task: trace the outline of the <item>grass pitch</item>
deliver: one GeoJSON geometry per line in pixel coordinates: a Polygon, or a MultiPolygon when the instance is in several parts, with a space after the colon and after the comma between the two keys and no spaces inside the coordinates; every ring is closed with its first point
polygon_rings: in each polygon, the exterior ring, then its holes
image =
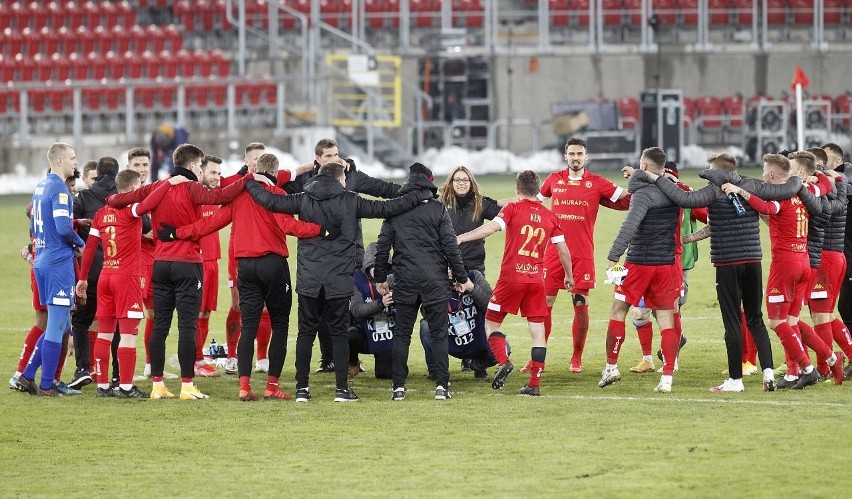
{"type": "MultiPolygon", "coordinates": [[[[852,382],[844,386],[822,385],[799,392],[763,393],[759,376],[746,377],[744,394],[710,394],[708,388],[721,382],[726,356],[707,243],[702,243],[700,260],[690,275],[690,298],[682,313],[687,342],[671,394],[652,394],[659,375],[627,372],[642,356],[631,327],[619,363],[625,380],[605,389],[597,388],[612,291],[602,283],[606,254],[624,215],[601,208],[596,232],[599,287],[590,296],[591,324],[582,374],[569,374],[571,311],[570,296],[559,295],[540,399],[515,395],[527,378],[517,370],[499,392],[459,370],[459,361],[451,359],[453,400],[434,402],[419,342],[412,341],[410,391],[404,403],[392,403],[389,382],[374,379],[371,358],[363,358],[367,372],[354,379],[353,388],[362,400],[355,404],[333,404],[333,375],[312,375],[313,400],[308,404],[237,401],[237,378],[199,379],[198,384],[212,399],[200,402],[96,400],[91,385],[80,398],[44,400],[7,390],[0,390],[0,496],[363,496],[638,496],[826,496],[847,490],[852,483],[848,470],[852,382]]],[[[5,264],[0,271],[0,374],[12,375],[24,335],[32,324],[27,264],[16,253],[27,241],[26,196],[0,197],[0,254],[5,264]]],[[[518,368],[528,359],[530,340],[524,323],[510,315],[505,326],[518,368]]],[[[223,264],[218,310],[211,318],[211,338],[224,343],[224,322],[229,300],[223,264]]],[[[481,177],[485,193],[497,199],[513,195],[513,176],[481,177]]],[[[502,233],[487,239],[489,281],[495,284],[502,252],[502,233]]],[[[296,313],[293,307],[287,363],[282,378],[289,392],[293,389],[296,313]]],[[[378,222],[364,221],[366,241],[378,234],[378,222]]],[[[776,366],[784,361],[780,344],[771,332],[776,366]]],[[[177,352],[175,329],[168,342],[168,355],[177,352]]],[[[704,184],[690,171],[684,180],[698,186],[704,184]]],[[[74,362],[66,363],[65,378],[70,379],[74,362]]],[[[255,376],[255,386],[262,386],[263,377],[255,376]]]]}

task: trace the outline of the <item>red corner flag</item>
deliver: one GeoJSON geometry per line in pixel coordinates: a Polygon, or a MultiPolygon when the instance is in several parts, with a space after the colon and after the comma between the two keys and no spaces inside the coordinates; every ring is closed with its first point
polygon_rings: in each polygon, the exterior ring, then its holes
{"type": "Polygon", "coordinates": [[[797,84],[801,84],[802,88],[805,89],[809,85],[810,81],[809,79],[800,66],[796,65],[794,76],[791,82],[791,87],[794,92],[797,84]]]}

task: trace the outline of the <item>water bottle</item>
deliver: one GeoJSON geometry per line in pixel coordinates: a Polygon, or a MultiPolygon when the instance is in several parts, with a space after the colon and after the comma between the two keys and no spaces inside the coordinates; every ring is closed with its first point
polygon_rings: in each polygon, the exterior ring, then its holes
{"type": "Polygon", "coordinates": [[[729,193],[728,197],[733,205],[738,217],[743,217],[747,215],[747,213],[738,195],[734,193],[729,193]]]}
{"type": "Polygon", "coordinates": [[[216,339],[211,339],[211,341],[209,349],[209,355],[214,359],[219,357],[219,346],[215,340],[216,339]]]}

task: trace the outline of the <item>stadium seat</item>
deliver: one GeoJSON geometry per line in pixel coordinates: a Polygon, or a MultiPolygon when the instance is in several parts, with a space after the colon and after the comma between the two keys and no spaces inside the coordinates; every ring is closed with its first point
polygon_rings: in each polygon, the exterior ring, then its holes
{"type": "Polygon", "coordinates": [[[70,29],[75,30],[82,26],[86,26],[86,12],[83,6],[74,2],[65,3],[64,12],[65,12],[66,26],[70,29]]]}
{"type": "Polygon", "coordinates": [[[92,111],[97,111],[101,109],[101,98],[102,96],[100,88],[84,87],[81,91],[83,106],[85,108],[92,111]]]}
{"type": "Polygon", "coordinates": [[[686,128],[694,126],[697,112],[696,107],[696,103],[694,99],[687,97],[683,97],[683,105],[684,127],[686,128]]]}
{"type": "Polygon", "coordinates": [[[35,54],[32,58],[32,62],[35,67],[35,77],[38,81],[47,82],[52,79],[53,68],[50,59],[40,54],[35,54]]]}
{"type": "Polygon", "coordinates": [[[123,0],[116,3],[117,11],[116,20],[116,24],[128,28],[137,25],[136,20],[136,15],[131,4],[127,0],[123,0]]]}
{"type": "Polygon", "coordinates": [[[177,97],[177,87],[156,87],[155,96],[161,110],[171,110],[176,105],[177,97]]]}
{"type": "MultiPolygon", "coordinates": [[[[44,54],[52,54],[60,51],[62,47],[61,46],[64,41],[64,34],[60,33],[60,31],[45,26],[40,29],[38,40],[39,45],[38,52],[44,54]]],[[[65,29],[64,26],[60,29],[65,29]]]]}
{"type": "Polygon", "coordinates": [[[383,0],[364,0],[365,17],[366,17],[367,26],[375,29],[384,27],[386,18],[385,14],[386,10],[383,0]]]}
{"type": "Polygon", "coordinates": [[[161,73],[162,62],[158,54],[150,50],[146,50],[141,55],[142,77],[145,78],[155,79],[160,76],[166,76],[161,73]]]}
{"type": "Polygon", "coordinates": [[[624,7],[626,16],[628,20],[630,25],[635,26],[641,26],[641,20],[642,0],[623,0],[624,7]]]}
{"type": "Polygon", "coordinates": [[[36,73],[36,68],[34,62],[30,58],[19,53],[13,58],[14,63],[15,73],[12,80],[26,82],[35,80],[36,73]]]}
{"type": "Polygon", "coordinates": [[[722,108],[721,101],[718,97],[712,96],[706,96],[696,99],[696,109],[701,119],[701,129],[719,129],[722,125],[722,117],[724,114],[722,108]]]}
{"type": "Polygon", "coordinates": [[[782,25],[787,23],[787,18],[788,10],[787,0],[767,0],[767,21],[768,25],[782,25]]]}
{"type": "Polygon", "coordinates": [[[35,31],[28,27],[21,30],[22,48],[20,52],[27,56],[31,57],[39,52],[39,36],[35,31]]]}
{"type": "Polygon", "coordinates": [[[571,0],[570,7],[572,13],[573,25],[588,26],[590,21],[589,8],[591,0],[571,0]]]}
{"type": "MultiPolygon", "coordinates": [[[[136,35],[132,29],[128,29],[123,26],[115,25],[110,30],[108,39],[102,37],[102,45],[101,50],[105,50],[104,46],[119,53],[123,53],[131,49],[131,44],[136,35]]],[[[140,47],[133,47],[139,52],[140,47]]],[[[136,25],[134,28],[138,28],[136,25]]]]}
{"type": "Polygon", "coordinates": [[[195,19],[193,6],[189,0],[178,0],[173,7],[173,12],[175,17],[181,24],[186,32],[191,33],[195,31],[195,19]]]}
{"type": "Polygon", "coordinates": [[[196,67],[197,75],[205,78],[210,77],[213,73],[213,68],[211,62],[211,54],[204,50],[198,49],[192,52],[193,63],[196,67]]]}
{"type": "Polygon", "coordinates": [[[37,32],[41,30],[41,28],[48,26],[52,20],[50,16],[50,13],[46,6],[41,4],[40,2],[33,1],[29,3],[27,10],[27,14],[29,21],[29,25],[33,30],[37,32]]]}
{"type": "Polygon", "coordinates": [[[708,0],[709,22],[710,26],[725,26],[729,24],[730,16],[730,9],[729,0],[708,0]]]}
{"type": "Polygon", "coordinates": [[[338,28],[340,27],[340,6],[338,0],[320,0],[320,16],[321,21],[333,27],[338,28]]]}
{"type": "Polygon", "coordinates": [[[640,118],[640,107],[637,99],[628,97],[618,98],[616,102],[619,112],[619,120],[621,125],[621,129],[632,129],[638,127],[640,118]]]}
{"type": "Polygon", "coordinates": [[[209,59],[208,65],[211,66],[211,70],[213,75],[222,77],[230,75],[230,62],[223,51],[216,49],[208,53],[209,59]]]}
{"type": "Polygon", "coordinates": [[[176,52],[183,48],[183,39],[177,27],[173,23],[162,27],[165,39],[166,49],[176,52]]]}
{"type": "Polygon", "coordinates": [[[423,28],[431,27],[436,25],[437,15],[440,11],[440,2],[433,0],[409,0],[409,6],[411,18],[411,23],[412,27],[423,28]]]}
{"type": "Polygon", "coordinates": [[[125,103],[126,91],[124,87],[106,87],[102,89],[104,103],[107,110],[112,111],[120,111],[124,109],[125,103]]]}
{"type": "Polygon", "coordinates": [[[24,39],[22,34],[18,29],[6,27],[3,31],[3,53],[8,56],[14,58],[14,56],[24,51],[24,39]]]}
{"type": "Polygon", "coordinates": [[[69,66],[69,78],[73,81],[88,79],[88,60],[75,52],[71,53],[66,55],[69,66]]]}
{"type": "MultiPolygon", "coordinates": [[[[133,79],[137,79],[145,77],[145,62],[142,55],[132,51],[125,51],[122,58],[114,60],[112,65],[113,71],[121,71],[118,74],[118,78],[122,77],[133,79]],[[116,69],[117,65],[121,69],[116,69]]],[[[109,78],[113,78],[116,76],[108,77],[109,78]]]]}
{"type": "Polygon", "coordinates": [[[11,114],[16,115],[20,113],[20,95],[17,89],[10,87],[0,88],[0,116],[11,114]]]}
{"type": "Polygon", "coordinates": [[[623,9],[621,0],[602,0],[602,6],[603,24],[606,26],[618,26],[622,24],[622,15],[623,9]]]}
{"type": "Polygon", "coordinates": [[[693,26],[697,25],[698,17],[698,0],[677,0],[677,7],[680,13],[684,25],[693,26]]]}
{"type": "Polygon", "coordinates": [[[156,87],[147,87],[142,86],[134,88],[134,108],[141,108],[147,110],[151,110],[155,109],[155,100],[154,96],[156,87]]]}
{"type": "Polygon", "coordinates": [[[390,19],[390,23],[393,28],[398,28],[400,24],[400,0],[384,0],[385,10],[390,19]]]}
{"type": "Polygon", "coordinates": [[[86,25],[91,26],[103,26],[101,19],[101,7],[90,0],[83,4],[82,8],[86,25]]]}
{"type": "Polygon", "coordinates": [[[4,3],[0,3],[0,30],[4,30],[11,27],[12,23],[11,12],[9,6],[4,3]]]}
{"type": "MultiPolygon", "coordinates": [[[[843,0],[824,0],[823,9],[824,7],[824,16],[823,20],[825,25],[839,25],[842,21],[844,9],[843,0]]],[[[852,5],[847,1],[846,11],[852,10],[852,5]]]]}
{"type": "Polygon", "coordinates": [[[753,6],[752,4],[753,0],[731,0],[731,9],[736,13],[735,18],[736,24],[742,27],[747,27],[752,25],[753,19],[753,6]]]}
{"type": "Polygon", "coordinates": [[[675,0],[653,0],[652,5],[652,14],[656,15],[660,25],[671,26],[675,24],[677,10],[675,0]]]}
{"type": "Polygon", "coordinates": [[[96,50],[97,39],[94,33],[85,26],[80,26],[76,28],[76,52],[87,54],[96,50]]]}
{"type": "Polygon", "coordinates": [[[731,128],[741,128],[743,125],[745,111],[744,106],[744,101],[742,95],[739,94],[726,97],[721,100],[721,104],[724,114],[728,116],[728,126],[731,128]]]}
{"type": "Polygon", "coordinates": [[[789,0],[789,7],[792,12],[794,24],[801,25],[812,25],[813,23],[814,0],[789,0]]]}
{"type": "Polygon", "coordinates": [[[128,62],[118,54],[113,51],[109,51],[104,55],[105,71],[105,78],[109,80],[117,80],[125,76],[125,64],[132,64],[135,55],[132,51],[129,58],[131,62],[128,62]]]}
{"type": "Polygon", "coordinates": [[[549,6],[551,26],[564,27],[569,25],[569,12],[570,4],[569,0],[548,0],[549,6]]]}
{"type": "Polygon", "coordinates": [[[47,90],[46,95],[48,102],[49,109],[56,114],[70,114],[70,112],[73,108],[73,101],[72,88],[64,86],[61,88],[56,88],[47,90]]]}
{"type": "Polygon", "coordinates": [[[71,63],[65,55],[60,53],[53,53],[50,58],[50,62],[53,72],[51,79],[58,81],[63,81],[71,79],[71,63]]]}
{"type": "Polygon", "coordinates": [[[24,2],[16,2],[11,3],[9,10],[10,22],[11,27],[20,31],[29,26],[28,17],[28,12],[24,2]]]}
{"type": "Polygon", "coordinates": [[[174,60],[177,68],[177,75],[181,77],[188,78],[195,76],[195,68],[192,55],[187,49],[181,49],[171,55],[174,60]]]}
{"type": "Polygon", "coordinates": [[[838,116],[840,125],[845,128],[850,127],[850,121],[852,121],[852,106],[850,106],[850,102],[852,102],[852,95],[848,92],[837,97],[834,103],[835,112],[838,116]]]}

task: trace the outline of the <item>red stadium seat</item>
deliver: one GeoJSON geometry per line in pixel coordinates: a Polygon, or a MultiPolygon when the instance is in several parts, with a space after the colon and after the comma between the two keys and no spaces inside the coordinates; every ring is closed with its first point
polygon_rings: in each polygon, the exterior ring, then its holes
{"type": "Polygon", "coordinates": [[[181,35],[178,29],[175,25],[171,24],[163,27],[163,32],[166,39],[166,49],[176,52],[182,49],[183,40],[181,35]]]}
{"type": "Polygon", "coordinates": [[[76,50],[74,51],[84,54],[88,54],[96,50],[96,35],[85,26],[78,26],[75,31],[76,37],[76,50]]]}
{"type": "Polygon", "coordinates": [[[29,26],[28,10],[24,2],[15,2],[10,5],[9,12],[12,27],[20,31],[29,26]]]}
{"type": "Polygon", "coordinates": [[[698,15],[698,0],[677,0],[677,6],[683,20],[683,24],[691,26],[697,25],[698,15]]]}
{"type": "Polygon", "coordinates": [[[483,23],[483,16],[484,8],[480,0],[453,0],[453,27],[482,27],[483,23]]]}
{"type": "Polygon", "coordinates": [[[66,23],[65,25],[71,29],[75,30],[82,26],[86,26],[86,11],[82,5],[74,2],[68,2],[64,7],[66,23]]]}
{"type": "Polygon", "coordinates": [[[67,55],[67,59],[69,63],[69,77],[72,81],[83,80],[88,78],[89,67],[87,58],[80,56],[77,52],[73,52],[67,55]]]}
{"type": "Polygon", "coordinates": [[[637,26],[641,25],[641,20],[642,0],[623,0],[625,11],[628,14],[629,24],[633,26],[637,26]]]}
{"type": "Polygon", "coordinates": [[[128,57],[123,58],[118,54],[113,51],[108,51],[104,58],[106,66],[105,69],[105,78],[112,80],[117,80],[125,76],[125,67],[134,63],[136,58],[135,53],[131,52],[130,53],[129,61],[127,61],[128,57]]]}
{"type": "Polygon", "coordinates": [[[16,115],[20,113],[20,95],[18,90],[11,87],[4,88],[0,87],[0,116],[8,114],[14,114],[16,115]]]}
{"type": "Polygon", "coordinates": [[[113,50],[112,45],[112,34],[103,26],[96,26],[93,31],[96,46],[95,50],[102,52],[113,50]]]}
{"type": "Polygon", "coordinates": [[[569,20],[569,12],[570,4],[569,0],[548,0],[551,25],[561,27],[568,26],[569,20]]]}
{"type": "Polygon", "coordinates": [[[850,102],[852,102],[852,97],[849,92],[847,92],[837,97],[834,103],[835,112],[840,115],[840,124],[844,127],[849,127],[852,120],[852,106],[850,106],[850,102]]]}
{"type": "Polygon", "coordinates": [[[97,111],[101,109],[101,98],[102,96],[100,88],[84,87],[81,91],[82,99],[84,108],[86,108],[92,111],[97,111]]]}
{"type": "Polygon", "coordinates": [[[384,0],[385,10],[390,18],[391,27],[398,28],[400,24],[400,8],[401,8],[399,0],[384,0]]]}
{"type": "Polygon", "coordinates": [[[7,28],[11,27],[12,23],[11,11],[8,5],[4,3],[0,3],[0,30],[4,30],[7,28]]]}
{"type": "Polygon", "coordinates": [[[147,50],[141,54],[142,77],[147,78],[155,79],[159,76],[165,76],[160,74],[161,62],[158,54],[151,51],[147,50]]]}
{"type": "Polygon", "coordinates": [[[634,98],[627,97],[623,98],[619,98],[616,102],[619,111],[621,126],[622,129],[630,129],[638,127],[640,116],[640,109],[638,100],[634,98]]]}
{"type": "Polygon", "coordinates": [[[15,80],[15,64],[14,59],[6,56],[7,55],[0,54],[0,84],[11,82],[15,80]]]}
{"type": "Polygon", "coordinates": [[[41,28],[39,34],[39,52],[43,54],[52,54],[60,51],[62,43],[64,42],[64,36],[59,31],[45,26],[46,27],[41,28]]]}
{"type": "Polygon", "coordinates": [[[705,96],[696,99],[696,108],[699,114],[702,119],[701,126],[704,129],[713,129],[720,128],[722,125],[721,117],[724,115],[720,99],[714,96],[705,96]]]}
{"type": "Polygon", "coordinates": [[[224,84],[217,84],[206,87],[208,90],[213,102],[214,106],[221,109],[227,104],[227,86],[224,84]]]}
{"type": "Polygon", "coordinates": [[[338,0],[320,0],[320,11],[321,21],[336,28],[340,28],[340,6],[338,0]]]}
{"type": "Polygon", "coordinates": [[[117,8],[116,24],[128,28],[136,25],[136,16],[132,6],[127,0],[123,0],[115,4],[117,8]]]}
{"type": "MultiPolygon", "coordinates": [[[[109,35],[109,39],[102,38],[102,44],[119,53],[123,53],[131,49],[132,40],[134,42],[135,35],[133,31],[119,25],[115,25],[110,30],[109,35]]],[[[139,50],[139,48],[135,46],[135,50],[139,50]]],[[[103,45],[101,50],[104,50],[103,45]]]]}
{"type": "Polygon", "coordinates": [[[137,40],[136,50],[150,50],[156,53],[158,53],[165,49],[165,44],[166,36],[164,31],[159,25],[151,24],[140,30],[140,37],[135,39],[137,40]]]}
{"type": "Polygon", "coordinates": [[[603,24],[606,26],[618,26],[622,24],[622,13],[623,9],[621,0],[602,0],[603,24]]]}
{"type": "Polygon", "coordinates": [[[575,19],[575,24],[588,27],[590,18],[589,13],[590,0],[571,0],[570,8],[572,12],[572,18],[575,19]]]}
{"type": "Polygon", "coordinates": [[[51,23],[52,19],[50,15],[50,12],[45,5],[43,5],[39,2],[33,1],[29,3],[27,11],[30,24],[34,31],[40,31],[42,27],[46,27],[51,23]]]}
{"type": "Polygon", "coordinates": [[[122,85],[118,87],[107,87],[102,90],[106,109],[112,111],[122,111],[125,107],[126,90],[122,85]]]}
{"type": "Polygon", "coordinates": [[[209,64],[211,67],[212,74],[216,76],[228,76],[230,73],[230,61],[226,58],[225,53],[217,49],[209,52],[209,64]]]}
{"type": "Polygon", "coordinates": [[[35,67],[35,79],[45,82],[51,80],[53,68],[50,59],[40,54],[35,54],[32,58],[32,62],[35,67]]]}
{"type": "Polygon", "coordinates": [[[411,25],[415,27],[425,28],[434,26],[437,18],[436,15],[440,10],[440,4],[432,0],[409,0],[410,15],[412,20],[411,25]],[[439,8],[435,9],[435,3],[437,3],[439,8]]]}
{"type": "Polygon", "coordinates": [[[235,86],[235,102],[236,106],[241,107],[249,106],[254,107],[260,106],[261,102],[261,88],[258,83],[240,83],[235,86]]]}
{"type": "Polygon", "coordinates": [[[160,71],[160,76],[167,79],[174,79],[180,74],[180,65],[176,57],[171,51],[164,50],[159,53],[159,57],[161,66],[160,71]]]}
{"type": "Polygon", "coordinates": [[[174,53],[172,57],[175,59],[178,69],[177,74],[182,77],[189,78],[195,76],[195,69],[192,55],[187,49],[181,49],[174,53]]]}
{"type": "Polygon", "coordinates": [[[210,77],[213,73],[213,68],[211,62],[211,57],[210,53],[204,50],[199,49],[192,52],[193,61],[197,71],[197,75],[205,78],[210,77]]]}
{"type": "Polygon", "coordinates": [[[22,44],[22,48],[21,53],[31,57],[39,52],[39,34],[31,29],[31,28],[27,27],[21,30],[22,44]]]}
{"type": "Polygon", "coordinates": [[[729,117],[728,126],[732,128],[740,128],[743,126],[744,114],[745,114],[744,101],[742,95],[736,94],[738,95],[729,96],[722,99],[721,104],[724,114],[729,117]]]}
{"type": "Polygon", "coordinates": [[[730,9],[729,0],[708,0],[709,20],[709,24],[712,26],[725,26],[729,24],[730,16],[730,9]]]}
{"type": "Polygon", "coordinates": [[[8,27],[3,30],[3,36],[4,40],[3,47],[3,53],[8,56],[14,58],[14,56],[24,51],[24,38],[20,31],[14,28],[8,28],[8,27]]]}
{"type": "Polygon", "coordinates": [[[383,0],[364,0],[364,6],[367,25],[371,28],[381,28],[385,26],[385,15],[386,9],[383,0]]]}
{"type": "Polygon", "coordinates": [[[35,80],[36,76],[36,67],[32,59],[20,53],[15,56],[14,60],[15,76],[12,78],[16,81],[26,82],[35,80]]]}
{"type": "Polygon", "coordinates": [[[155,91],[155,87],[146,87],[142,86],[134,88],[134,107],[149,110],[155,109],[155,101],[154,97],[155,91]]]}
{"type": "Polygon", "coordinates": [[[101,7],[90,0],[81,6],[84,13],[85,23],[89,26],[102,26],[101,15],[101,7]]]}
{"type": "MultiPolygon", "coordinates": [[[[825,25],[837,25],[842,22],[843,12],[844,11],[843,0],[824,0],[824,16],[823,20],[825,25]]],[[[847,3],[846,10],[849,11],[852,6],[847,3]]]]}
{"type": "Polygon", "coordinates": [[[49,102],[48,107],[53,113],[64,114],[69,114],[73,108],[73,93],[71,88],[63,86],[62,88],[58,88],[50,89],[46,92],[46,96],[49,102]]]}
{"type": "Polygon", "coordinates": [[[195,31],[195,19],[193,6],[189,0],[179,0],[174,4],[173,11],[175,17],[181,24],[186,32],[191,33],[195,31]]]}
{"type": "Polygon", "coordinates": [[[782,25],[787,23],[787,15],[788,11],[787,0],[767,0],[767,23],[770,25],[782,25]]]}
{"type": "Polygon", "coordinates": [[[108,29],[110,29],[119,24],[119,11],[115,4],[111,2],[101,2],[97,9],[97,14],[90,12],[89,15],[89,22],[92,24],[93,20],[108,29]]]}
{"type": "Polygon", "coordinates": [[[793,23],[800,25],[812,25],[813,23],[814,0],[789,0],[789,7],[793,14],[793,23]]]}
{"type": "Polygon", "coordinates": [[[653,0],[652,5],[652,13],[656,15],[658,20],[661,25],[671,26],[675,24],[677,9],[675,4],[675,0],[653,0]]]}
{"type": "Polygon", "coordinates": [[[694,125],[697,113],[696,104],[695,100],[688,97],[683,97],[683,112],[685,120],[684,121],[684,127],[690,127],[694,125]]]}
{"type": "Polygon", "coordinates": [[[63,81],[71,79],[71,72],[72,64],[64,54],[57,53],[53,53],[50,58],[50,63],[53,70],[52,79],[59,81],[63,81]]]}
{"type": "Polygon", "coordinates": [[[161,109],[166,110],[172,109],[176,105],[177,95],[177,87],[158,87],[155,94],[157,100],[161,109]]]}

